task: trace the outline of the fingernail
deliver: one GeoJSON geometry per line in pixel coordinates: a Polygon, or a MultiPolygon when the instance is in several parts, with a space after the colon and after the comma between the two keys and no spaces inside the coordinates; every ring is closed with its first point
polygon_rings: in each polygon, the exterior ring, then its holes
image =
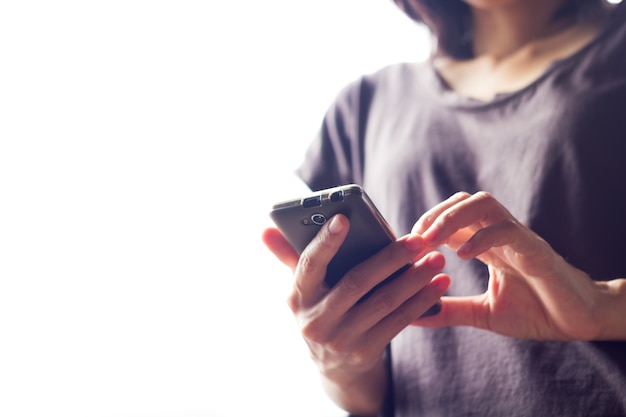
{"type": "Polygon", "coordinates": [[[468,241],[469,242],[465,242],[462,246],[458,248],[457,253],[457,254],[462,256],[467,254],[473,250],[473,245],[472,243],[468,241]]]}
{"type": "Polygon", "coordinates": [[[331,219],[329,226],[329,230],[331,234],[337,234],[341,232],[344,228],[344,223],[339,217],[335,216],[331,219]]]}
{"type": "Polygon", "coordinates": [[[408,237],[404,242],[405,246],[410,250],[414,252],[422,251],[421,250],[425,248],[424,240],[421,236],[416,234],[413,234],[408,236],[408,237]]]}

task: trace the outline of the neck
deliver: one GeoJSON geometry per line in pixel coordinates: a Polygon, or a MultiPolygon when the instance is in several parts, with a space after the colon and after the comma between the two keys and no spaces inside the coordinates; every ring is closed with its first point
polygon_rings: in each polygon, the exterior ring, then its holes
{"type": "Polygon", "coordinates": [[[523,47],[534,41],[556,34],[573,23],[572,18],[554,20],[553,16],[561,5],[561,1],[540,0],[536,1],[517,2],[512,5],[488,9],[472,8],[472,16],[474,33],[473,40],[473,46],[476,57],[483,56],[489,56],[497,60],[502,59],[518,51],[523,47]]]}

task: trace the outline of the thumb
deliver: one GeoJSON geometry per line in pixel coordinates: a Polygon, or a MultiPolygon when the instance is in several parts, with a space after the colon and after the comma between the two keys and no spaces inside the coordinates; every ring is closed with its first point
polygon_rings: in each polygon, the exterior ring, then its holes
{"type": "Polygon", "coordinates": [[[486,315],[482,314],[485,304],[485,294],[462,297],[455,297],[445,296],[441,298],[441,310],[437,315],[420,318],[412,322],[412,325],[421,327],[434,328],[457,326],[468,326],[486,329],[487,327],[486,315]]]}

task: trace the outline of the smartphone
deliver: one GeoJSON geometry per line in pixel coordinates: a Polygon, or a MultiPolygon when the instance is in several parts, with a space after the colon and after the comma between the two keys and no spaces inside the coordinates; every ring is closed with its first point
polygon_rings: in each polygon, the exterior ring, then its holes
{"type": "MultiPolygon", "coordinates": [[[[336,214],[344,214],[350,221],[350,229],[344,242],[328,265],[325,283],[330,287],[334,286],[351,268],[369,258],[395,240],[396,236],[373,202],[361,186],[354,184],[350,184],[314,192],[300,198],[285,201],[275,204],[270,213],[270,217],[294,249],[300,254],[319,231],[322,226],[336,214]]],[[[379,284],[364,296],[360,301],[364,300],[380,286],[393,279],[406,270],[411,264],[407,264],[379,284]]],[[[436,303],[425,315],[435,315],[440,310],[440,303],[436,303]]]]}

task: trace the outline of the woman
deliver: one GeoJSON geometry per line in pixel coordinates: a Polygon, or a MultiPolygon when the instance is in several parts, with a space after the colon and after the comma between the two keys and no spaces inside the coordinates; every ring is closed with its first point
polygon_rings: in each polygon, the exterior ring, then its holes
{"type": "Polygon", "coordinates": [[[626,163],[626,8],[592,0],[395,0],[409,16],[431,28],[436,46],[429,62],[392,65],[355,82],[343,90],[327,114],[321,132],[311,146],[298,175],[314,190],[351,182],[362,184],[396,231],[407,235],[352,270],[332,290],[323,286],[323,271],[349,229],[348,219],[338,216],[327,224],[299,258],[276,229],[266,229],[263,239],[272,252],[295,272],[295,286],[289,301],[329,394],[341,407],[357,415],[434,416],[626,416],[626,163]],[[355,302],[393,269],[412,259],[416,266],[362,303],[355,302]],[[441,296],[443,309],[434,317],[418,318],[441,296]]]}

